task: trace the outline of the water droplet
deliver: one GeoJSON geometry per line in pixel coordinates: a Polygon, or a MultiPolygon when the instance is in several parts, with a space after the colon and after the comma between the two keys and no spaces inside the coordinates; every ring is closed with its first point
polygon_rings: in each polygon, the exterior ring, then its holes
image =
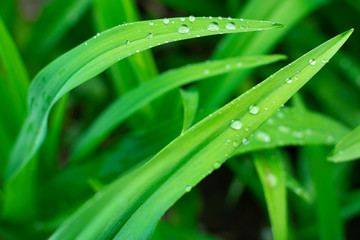
{"type": "Polygon", "coordinates": [[[328,63],[329,61],[325,59],[324,59],[320,61],[322,61],[322,63],[328,63]]]}
{"type": "Polygon", "coordinates": [[[149,39],[153,37],[153,34],[151,33],[147,33],[147,38],[149,38],[149,39]]]}
{"type": "Polygon", "coordinates": [[[205,73],[206,75],[210,73],[209,69],[205,69],[204,71],[204,75],[205,73]]]}
{"type": "Polygon", "coordinates": [[[234,141],[233,144],[234,147],[236,147],[240,144],[238,142],[234,141]]]}
{"type": "Polygon", "coordinates": [[[270,187],[274,187],[276,186],[278,181],[276,176],[270,173],[268,174],[267,175],[267,180],[268,184],[270,187]]]}
{"type": "Polygon", "coordinates": [[[266,133],[262,131],[258,131],[255,136],[257,140],[258,139],[260,141],[265,142],[269,142],[271,141],[271,137],[266,133]]]}
{"type": "Polygon", "coordinates": [[[189,21],[192,22],[196,21],[195,20],[195,17],[192,15],[189,16],[189,21]]]}
{"type": "Polygon", "coordinates": [[[316,60],[312,59],[310,59],[309,62],[310,65],[314,66],[316,64],[316,60]]]}
{"type": "Polygon", "coordinates": [[[222,20],[222,17],[220,16],[217,18],[220,20],[222,20]]]}
{"type": "Polygon", "coordinates": [[[219,162],[215,162],[213,165],[213,169],[217,169],[220,168],[221,164],[219,162]]]}
{"type": "Polygon", "coordinates": [[[292,79],[290,78],[286,78],[285,81],[286,83],[290,84],[292,81],[292,79]]]}
{"type": "Polygon", "coordinates": [[[231,127],[232,128],[236,130],[240,129],[242,126],[242,122],[240,120],[236,120],[232,122],[231,127]]]}
{"type": "Polygon", "coordinates": [[[188,186],[185,187],[185,192],[190,192],[192,189],[192,187],[188,185],[188,186]]]}
{"type": "Polygon", "coordinates": [[[244,21],[244,19],[240,18],[240,21],[244,21]]]}
{"type": "Polygon", "coordinates": [[[125,44],[129,44],[131,42],[129,40],[125,40],[125,44]]]}
{"type": "Polygon", "coordinates": [[[312,134],[312,130],[310,129],[306,129],[305,132],[306,135],[311,135],[312,134]]]}
{"type": "Polygon", "coordinates": [[[211,31],[215,31],[219,30],[219,26],[218,23],[214,22],[213,22],[209,23],[209,25],[207,26],[207,30],[211,31]]]}
{"type": "Polygon", "coordinates": [[[154,25],[154,24],[151,20],[149,23],[150,26],[154,25]]]}
{"type": "Polygon", "coordinates": [[[226,24],[226,29],[229,30],[235,30],[236,27],[235,24],[236,23],[230,22],[226,24]]]}
{"type": "Polygon", "coordinates": [[[183,24],[179,26],[178,31],[180,33],[188,33],[189,31],[189,27],[187,25],[183,24]]]}
{"type": "Polygon", "coordinates": [[[327,138],[327,142],[332,143],[334,141],[334,137],[332,136],[328,136],[327,138]]]}
{"type": "Polygon", "coordinates": [[[180,21],[183,21],[181,22],[185,21],[185,18],[181,17],[183,18],[180,18],[180,21]]]}
{"type": "Polygon", "coordinates": [[[293,136],[298,138],[302,138],[304,134],[303,133],[298,131],[294,131],[293,134],[293,136]]]}
{"type": "Polygon", "coordinates": [[[99,37],[100,35],[100,33],[97,33],[96,36],[99,37]]]}
{"type": "Polygon", "coordinates": [[[290,131],[290,129],[288,127],[280,125],[279,127],[278,125],[278,130],[281,132],[285,133],[289,133],[290,131]]]}
{"type": "Polygon", "coordinates": [[[141,51],[140,50],[136,50],[137,53],[141,51]]]}
{"type": "Polygon", "coordinates": [[[83,44],[86,46],[89,44],[86,42],[83,44]]]}
{"type": "Polygon", "coordinates": [[[254,115],[258,113],[259,111],[259,107],[256,105],[251,105],[249,108],[249,113],[254,114],[254,115]]]}
{"type": "Polygon", "coordinates": [[[243,144],[245,145],[249,144],[249,139],[247,138],[243,138],[242,141],[243,144]]]}
{"type": "Polygon", "coordinates": [[[237,62],[236,66],[237,64],[237,67],[241,67],[243,65],[242,62],[237,62]]]}
{"type": "Polygon", "coordinates": [[[232,67],[230,66],[232,65],[228,64],[224,67],[228,70],[232,67]]]}
{"type": "Polygon", "coordinates": [[[171,21],[167,18],[164,18],[163,21],[164,24],[167,24],[171,21]]]}

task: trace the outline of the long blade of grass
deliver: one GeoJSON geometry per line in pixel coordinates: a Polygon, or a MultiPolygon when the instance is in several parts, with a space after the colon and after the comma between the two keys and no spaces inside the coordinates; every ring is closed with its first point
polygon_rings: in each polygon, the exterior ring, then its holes
{"type": "Polygon", "coordinates": [[[201,80],[206,78],[231,71],[258,66],[270,63],[284,58],[284,55],[276,55],[272,56],[261,56],[232,58],[224,60],[195,64],[169,71],[146,83],[124,96],[119,98],[108,107],[105,110],[94,122],[85,133],[77,142],[74,147],[72,161],[75,161],[86,156],[90,153],[123,121],[129,116],[148,103],[167,91],[188,83],[201,80]]]}
{"type": "Polygon", "coordinates": [[[315,202],[317,218],[317,226],[320,239],[329,240],[334,239],[340,240],[345,239],[344,232],[344,227],[340,217],[340,211],[335,188],[333,181],[335,165],[326,161],[327,150],[323,147],[315,146],[306,146],[303,150],[309,165],[312,178],[314,184],[315,196],[315,202]]]}
{"type": "Polygon", "coordinates": [[[194,21],[187,19],[174,18],[168,21],[161,20],[145,21],[127,24],[122,25],[98,34],[91,39],[73,49],[57,59],[41,71],[35,78],[31,86],[28,98],[28,115],[12,151],[6,174],[7,179],[15,175],[18,171],[22,169],[39,148],[46,134],[46,128],[48,115],[51,108],[59,98],[69,91],[102,72],[116,62],[134,53],[159,45],[180,40],[194,38],[198,36],[205,36],[223,33],[231,33],[270,29],[275,28],[282,27],[282,25],[274,23],[249,20],[245,28],[240,28],[242,21],[238,19],[224,19],[215,23],[212,19],[203,17],[198,18],[194,21]],[[226,24],[235,24],[235,28],[226,29],[226,24]],[[151,32],[152,37],[148,37],[151,32]],[[213,30],[212,26],[216,26],[213,30]]]}
{"type": "Polygon", "coordinates": [[[275,151],[270,151],[266,152],[261,152],[253,154],[256,168],[261,181],[269,214],[270,218],[273,236],[274,240],[288,239],[287,203],[286,192],[286,179],[284,173],[284,168],[283,164],[281,160],[282,157],[280,153],[275,151]]]}
{"type": "Polygon", "coordinates": [[[342,139],[338,143],[332,151],[328,157],[329,160],[335,162],[341,162],[353,160],[358,159],[360,158],[360,126],[356,128],[348,134],[342,139]]]}
{"type": "Polygon", "coordinates": [[[96,237],[100,239],[107,238],[121,239],[134,238],[149,238],[157,222],[163,213],[181,196],[188,191],[203,178],[214,170],[220,167],[223,162],[229,158],[239,144],[238,139],[249,135],[272,115],[316,73],[326,64],[322,60],[329,60],[344,43],[354,30],[350,30],[335,37],[316,48],[256,86],[192,127],[181,136],[176,139],[145,164],[137,166],[99,192],[86,203],[55,232],[50,239],[83,238],[96,237]],[[290,85],[284,80],[297,77],[290,85]]]}
{"type": "Polygon", "coordinates": [[[27,95],[27,91],[29,83],[29,78],[27,72],[17,48],[0,17],[0,61],[5,71],[7,82],[7,90],[11,93],[10,95],[12,99],[10,103],[13,107],[12,112],[16,113],[16,118],[11,120],[16,122],[20,126],[22,122],[25,115],[25,104],[27,95]]]}

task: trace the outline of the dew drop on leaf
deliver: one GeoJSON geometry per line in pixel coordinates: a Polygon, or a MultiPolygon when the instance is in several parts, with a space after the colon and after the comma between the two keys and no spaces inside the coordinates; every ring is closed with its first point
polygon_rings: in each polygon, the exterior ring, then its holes
{"type": "Polygon", "coordinates": [[[245,145],[249,144],[249,139],[247,138],[243,138],[242,141],[243,144],[245,145]]]}
{"type": "Polygon", "coordinates": [[[185,188],[185,192],[190,192],[192,189],[192,187],[190,186],[186,186],[185,188]]]}
{"type": "Polygon", "coordinates": [[[211,31],[215,31],[219,30],[219,26],[218,23],[214,22],[213,22],[209,23],[209,25],[207,26],[207,30],[211,31]]]}
{"type": "Polygon", "coordinates": [[[235,28],[236,28],[234,23],[232,22],[230,22],[226,24],[226,29],[229,30],[235,30],[235,28]]]}
{"type": "Polygon", "coordinates": [[[196,21],[195,20],[195,17],[192,15],[189,16],[189,21],[192,22],[196,21]]]}
{"type": "Polygon", "coordinates": [[[271,141],[271,137],[266,133],[262,131],[258,131],[255,136],[257,140],[264,142],[269,142],[271,141]]]}
{"type": "Polygon", "coordinates": [[[164,18],[163,21],[164,24],[167,24],[171,21],[167,18],[164,18]]]}
{"type": "Polygon", "coordinates": [[[153,34],[151,33],[147,33],[147,38],[149,38],[149,39],[153,37],[153,34]]]}
{"type": "Polygon", "coordinates": [[[179,26],[178,31],[180,33],[188,33],[189,31],[189,27],[187,25],[183,24],[179,26]]]}
{"type": "Polygon", "coordinates": [[[259,111],[259,107],[256,105],[251,105],[249,108],[249,113],[254,114],[254,115],[258,113],[259,111]]]}
{"type": "Polygon", "coordinates": [[[213,168],[216,169],[220,168],[221,164],[219,162],[215,162],[213,165],[213,168]]]}
{"type": "Polygon", "coordinates": [[[242,126],[242,122],[240,120],[236,120],[232,122],[231,127],[232,128],[236,130],[239,130],[242,126]]]}
{"type": "Polygon", "coordinates": [[[270,187],[274,187],[276,186],[278,181],[276,176],[270,173],[268,174],[267,175],[267,180],[268,184],[270,187]]]}
{"type": "Polygon", "coordinates": [[[205,69],[204,72],[205,76],[206,75],[210,73],[209,69],[205,69]]]}
{"type": "Polygon", "coordinates": [[[286,78],[285,81],[286,83],[290,84],[292,81],[292,79],[290,78],[286,78]]]}
{"type": "Polygon", "coordinates": [[[125,43],[126,45],[130,43],[130,41],[129,40],[125,40],[125,43]]]}
{"type": "Polygon", "coordinates": [[[316,63],[317,62],[313,59],[310,59],[309,62],[310,65],[314,66],[316,63]]]}

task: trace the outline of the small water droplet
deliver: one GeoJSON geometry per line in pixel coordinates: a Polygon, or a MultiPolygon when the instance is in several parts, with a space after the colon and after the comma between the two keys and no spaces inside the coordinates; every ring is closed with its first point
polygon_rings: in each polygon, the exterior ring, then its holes
{"type": "Polygon", "coordinates": [[[136,53],[140,52],[140,50],[136,50],[136,53]]]}
{"type": "Polygon", "coordinates": [[[192,22],[194,22],[196,18],[192,15],[189,16],[189,21],[192,22]]]}
{"type": "Polygon", "coordinates": [[[149,38],[149,39],[153,37],[153,34],[151,33],[147,33],[147,38],[149,38]]]}
{"type": "Polygon", "coordinates": [[[242,141],[243,144],[245,145],[249,144],[249,139],[247,138],[243,138],[242,141]]]}
{"type": "Polygon", "coordinates": [[[224,67],[228,70],[232,67],[230,66],[232,65],[228,64],[224,67]]]}
{"type": "Polygon", "coordinates": [[[236,66],[237,64],[237,67],[241,67],[243,65],[242,62],[237,62],[236,66]]]}
{"type": "Polygon", "coordinates": [[[267,181],[269,186],[271,187],[275,187],[277,185],[278,181],[276,176],[270,173],[268,174],[267,175],[267,181]]]}
{"type": "Polygon", "coordinates": [[[220,16],[217,18],[220,20],[224,19],[220,16]]]}
{"type": "Polygon", "coordinates": [[[209,69],[205,69],[204,72],[205,76],[206,75],[210,73],[209,69]]]}
{"type": "Polygon", "coordinates": [[[192,189],[192,187],[188,185],[188,186],[185,187],[185,192],[190,192],[192,189]]]}
{"type": "Polygon", "coordinates": [[[181,17],[183,18],[180,18],[180,21],[183,21],[181,22],[185,21],[185,18],[181,17]]]}
{"type": "Polygon", "coordinates": [[[278,130],[281,132],[285,133],[289,133],[290,131],[290,129],[288,127],[280,125],[279,127],[278,125],[278,130]]]}
{"type": "Polygon", "coordinates": [[[236,147],[240,144],[238,142],[234,141],[233,144],[234,147],[236,147]]]}
{"type": "Polygon", "coordinates": [[[167,24],[171,21],[167,18],[164,18],[163,21],[164,24],[167,24]]]}
{"type": "Polygon", "coordinates": [[[89,44],[86,42],[83,44],[86,46],[89,44]]]}
{"type": "Polygon", "coordinates": [[[129,40],[125,40],[125,43],[126,45],[130,43],[130,41],[129,40]]]}
{"type": "Polygon", "coordinates": [[[306,135],[311,135],[312,134],[312,130],[310,129],[306,129],[305,132],[306,135]]]}
{"type": "Polygon", "coordinates": [[[207,26],[207,30],[211,31],[215,31],[219,30],[219,26],[218,23],[214,22],[213,22],[209,23],[209,25],[207,26]]]}
{"type": "Polygon", "coordinates": [[[257,140],[258,139],[260,141],[265,142],[269,142],[271,141],[271,137],[266,133],[262,131],[258,131],[255,136],[257,140]]]}
{"type": "Polygon", "coordinates": [[[249,113],[254,114],[254,115],[258,113],[259,111],[259,107],[256,105],[251,105],[249,108],[249,113]]]}
{"type": "Polygon", "coordinates": [[[221,164],[219,162],[215,162],[213,165],[213,169],[217,169],[220,168],[221,164]]]}
{"type": "Polygon", "coordinates": [[[226,29],[229,30],[235,30],[236,27],[235,24],[236,23],[230,22],[226,24],[226,29]]]}
{"type": "Polygon", "coordinates": [[[327,142],[331,143],[334,142],[334,137],[332,136],[328,136],[327,138],[327,142]]]}
{"type": "Polygon", "coordinates": [[[287,78],[286,77],[285,82],[289,84],[292,83],[292,79],[291,78],[287,78]]]}
{"type": "Polygon", "coordinates": [[[316,64],[316,60],[312,59],[310,59],[309,62],[310,65],[314,66],[316,64]]]}
{"type": "Polygon", "coordinates": [[[189,31],[189,27],[187,25],[183,24],[179,26],[178,31],[180,33],[188,33],[189,31]]]}
{"type": "Polygon", "coordinates": [[[304,132],[294,131],[293,134],[293,136],[298,138],[302,138],[304,134],[302,133],[304,132]]]}
{"type": "Polygon", "coordinates": [[[151,20],[149,23],[150,26],[153,26],[154,24],[151,20]]]}
{"type": "Polygon", "coordinates": [[[244,19],[240,18],[240,21],[244,21],[244,19]]]}
{"type": "Polygon", "coordinates": [[[232,122],[231,127],[232,128],[236,130],[239,130],[242,126],[242,122],[240,120],[236,120],[232,122]]]}
{"type": "Polygon", "coordinates": [[[324,59],[320,61],[322,61],[322,63],[328,63],[329,61],[325,59],[324,59]]]}

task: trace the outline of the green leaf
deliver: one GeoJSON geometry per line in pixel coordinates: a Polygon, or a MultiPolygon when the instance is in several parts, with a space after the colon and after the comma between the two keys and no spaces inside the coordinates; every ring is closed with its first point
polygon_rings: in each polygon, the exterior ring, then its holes
{"type": "Polygon", "coordinates": [[[129,116],[148,103],[167,91],[188,83],[204,79],[209,76],[213,76],[231,71],[263,65],[285,58],[281,55],[270,56],[260,56],[233,58],[217,61],[194,64],[180,68],[175,70],[171,70],[155,78],[151,81],[140,86],[122,97],[119,98],[104,110],[84,134],[77,142],[74,147],[72,161],[76,161],[88,155],[123,121],[129,116]]]}
{"type": "Polygon", "coordinates": [[[46,54],[48,50],[52,48],[64,37],[66,33],[72,26],[76,24],[85,13],[88,8],[91,4],[91,0],[53,0],[45,7],[42,14],[39,19],[35,23],[31,33],[31,37],[27,43],[26,49],[32,57],[46,54]]]}
{"type": "Polygon", "coordinates": [[[250,20],[243,24],[241,20],[237,19],[227,20],[229,19],[217,20],[215,25],[215,20],[203,17],[198,17],[194,22],[187,19],[173,18],[167,23],[162,20],[145,21],[127,24],[116,27],[97,35],[58,58],[41,71],[34,79],[31,86],[28,98],[28,115],[13,149],[7,169],[6,174],[7,179],[15,175],[23,168],[36,152],[43,141],[46,134],[47,120],[49,112],[52,107],[58,99],[69,91],[102,72],[116,62],[137,52],[159,45],[180,40],[194,38],[198,36],[205,36],[223,33],[229,33],[255,31],[283,27],[280,24],[250,20]],[[219,30],[213,31],[207,30],[209,24],[212,26],[219,26],[219,30]],[[226,24],[231,23],[235,23],[235,29],[226,29],[226,24]],[[151,32],[152,38],[148,37],[151,32]],[[240,26],[246,26],[241,29],[240,26]]]}
{"type": "Polygon", "coordinates": [[[335,162],[341,162],[353,160],[360,158],[360,126],[356,128],[348,134],[342,139],[338,142],[328,157],[328,160],[335,162]]]}
{"type": "Polygon", "coordinates": [[[300,198],[304,200],[305,202],[309,204],[312,203],[313,200],[311,195],[309,191],[297,181],[298,180],[289,174],[290,173],[285,172],[286,181],[286,185],[289,190],[290,190],[296,195],[300,198]]]}
{"type": "Polygon", "coordinates": [[[212,171],[220,167],[222,163],[230,157],[240,143],[239,139],[247,137],[273,114],[317,72],[326,64],[320,60],[329,60],[344,43],[354,30],[350,30],[335,37],[316,48],[245,93],[195,125],[171,143],[145,164],[140,164],[132,169],[99,192],[87,202],[59,228],[50,239],[94,238],[134,239],[149,238],[157,222],[167,209],[179,198],[212,171]],[[285,78],[293,78],[292,84],[286,83],[285,78]],[[248,112],[251,105],[259,107],[257,111],[254,107],[248,112]]]}
{"type": "Polygon", "coordinates": [[[199,97],[199,93],[196,88],[191,88],[189,89],[180,89],[184,110],[184,114],[183,127],[182,132],[184,132],[189,128],[191,127],[195,118],[196,113],[198,106],[199,97]]]}
{"type": "Polygon", "coordinates": [[[281,109],[263,125],[259,129],[254,132],[253,136],[243,140],[245,144],[238,148],[235,153],[236,155],[266,148],[274,148],[283,146],[302,145],[333,145],[337,142],[349,131],[348,128],[330,118],[314,112],[300,110],[297,108],[290,108],[286,107],[281,109]]]}
{"type": "Polygon", "coordinates": [[[269,152],[260,152],[253,154],[256,168],[262,184],[265,196],[267,206],[270,217],[273,235],[274,240],[288,239],[287,209],[286,186],[285,187],[286,179],[284,173],[284,168],[283,164],[281,160],[282,156],[279,152],[267,151],[269,152]]]}

